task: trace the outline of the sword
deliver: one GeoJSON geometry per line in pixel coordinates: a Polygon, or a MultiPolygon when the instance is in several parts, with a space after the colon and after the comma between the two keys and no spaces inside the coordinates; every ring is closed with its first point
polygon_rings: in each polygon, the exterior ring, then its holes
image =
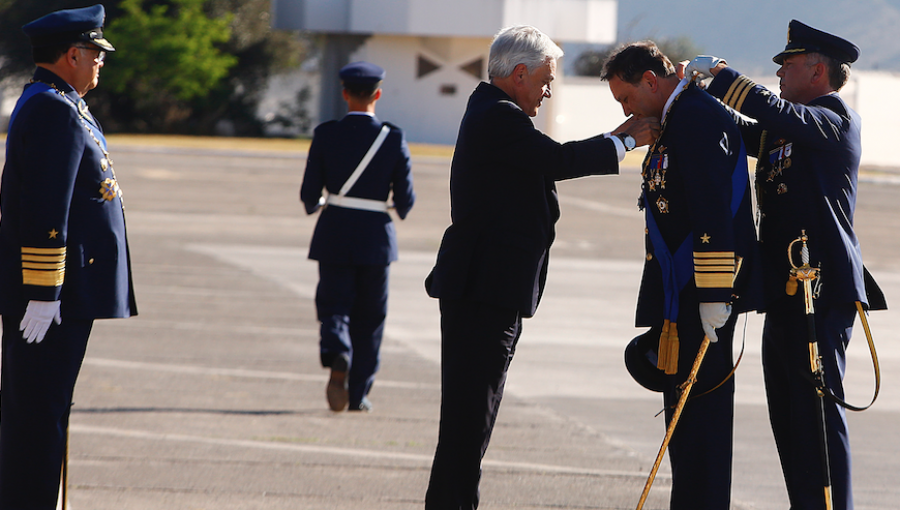
{"type": "Polygon", "coordinates": [[[664,455],[681,415],[693,385],[696,381],[696,376],[710,344],[710,339],[705,335],[694,361],[690,372],[687,379],[682,386],[682,391],[670,422],[665,436],[638,503],[636,510],[641,510],[648,496],[656,475],[663,459],[664,455]]]}
{"type": "Polygon", "coordinates": [[[789,280],[786,289],[788,296],[796,293],[798,280],[803,283],[805,310],[808,332],[809,365],[816,390],[817,413],[819,418],[820,426],[817,431],[822,447],[820,451],[823,469],[823,486],[826,510],[831,510],[833,506],[831,488],[830,468],[827,438],[827,430],[824,405],[824,401],[826,390],[824,379],[824,367],[818,349],[815,331],[815,323],[812,282],[819,277],[819,269],[810,266],[809,250],[807,245],[808,237],[803,229],[800,236],[788,245],[788,256],[789,262],[792,267],[789,280]],[[793,255],[793,248],[797,242],[801,243],[801,265],[797,266],[794,262],[793,255]]]}

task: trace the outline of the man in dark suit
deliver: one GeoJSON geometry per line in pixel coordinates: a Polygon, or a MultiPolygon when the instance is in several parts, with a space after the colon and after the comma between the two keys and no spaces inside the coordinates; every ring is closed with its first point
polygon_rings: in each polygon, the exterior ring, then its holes
{"type": "Polygon", "coordinates": [[[535,315],[547,275],[549,249],[555,237],[554,225],[560,213],[554,181],[590,175],[616,174],[627,149],[650,143],[658,126],[653,120],[629,120],[609,135],[561,145],[536,129],[531,120],[550,90],[562,52],[547,36],[532,26],[517,26],[501,30],[491,45],[489,67],[490,83],[481,83],[470,97],[460,128],[451,168],[451,225],[445,232],[434,269],[425,284],[430,296],[440,298],[442,341],[442,400],[439,437],[426,498],[426,509],[472,510],[477,507],[481,460],[487,447],[502,397],[506,374],[521,331],[522,319],[535,315]]]}
{"type": "Polygon", "coordinates": [[[3,324],[0,441],[0,508],[54,509],[57,502],[71,399],[94,319],[136,316],[136,312],[121,194],[100,125],[90,113],[81,97],[96,86],[106,54],[115,50],[102,34],[104,11],[102,4],[87,8],[56,11],[22,27],[30,38],[37,70],[15,106],[10,122],[0,195],[0,308],[3,324]]]}
{"type": "MultiPolygon", "coordinates": [[[[779,65],[780,97],[732,69],[723,60],[709,56],[698,57],[688,65],[688,72],[715,77],[707,89],[709,93],[757,122],[741,124],[742,135],[750,153],[758,157],[756,181],[759,192],[760,230],[766,316],[763,335],[763,362],[770,418],[792,508],[824,508],[822,446],[815,431],[820,428],[816,389],[810,379],[807,320],[802,291],[790,296],[785,292],[791,269],[787,254],[789,243],[807,233],[810,266],[821,269],[815,292],[815,332],[824,368],[826,387],[843,399],[842,378],[845,366],[845,350],[849,342],[858,302],[872,310],[886,308],[882,295],[864,269],[853,222],[861,148],[859,116],[837,94],[849,78],[850,66],[859,57],[859,48],[851,42],[792,20],[789,25],[788,44],[773,60],[779,65]]],[[[851,457],[844,409],[829,399],[824,402],[834,510],[852,509],[851,457]]],[[[793,255],[799,266],[800,253],[793,255]]]]}
{"type": "Polygon", "coordinates": [[[387,310],[389,264],[397,259],[397,242],[393,223],[388,213],[388,198],[392,193],[394,209],[402,220],[406,217],[415,200],[409,152],[402,130],[375,117],[375,105],[382,95],[381,83],[385,74],[382,68],[365,61],[346,65],[340,72],[348,113],[342,120],[323,123],[316,128],[309,152],[300,197],[310,215],[324,205],[310,244],[309,258],[319,261],[319,282],[316,295],[316,308],[321,325],[320,352],[322,366],[331,368],[331,376],[325,393],[331,410],[371,411],[372,405],[367,397],[379,364],[379,352],[387,310]],[[322,198],[323,189],[327,190],[327,199],[322,198]]]}
{"type": "Polygon", "coordinates": [[[673,475],[670,510],[718,510],[730,507],[734,382],[729,376],[732,368],[732,339],[736,314],[758,308],[756,240],[746,155],[739,131],[730,113],[689,79],[680,80],[672,63],[651,40],[624,46],[610,56],[601,75],[627,115],[661,117],[663,129],[644,162],[641,203],[646,219],[646,254],[636,313],[636,326],[649,327],[658,344],[657,352],[668,425],[705,335],[711,342],[697,378],[696,397],[685,405],[668,449],[673,475]]]}

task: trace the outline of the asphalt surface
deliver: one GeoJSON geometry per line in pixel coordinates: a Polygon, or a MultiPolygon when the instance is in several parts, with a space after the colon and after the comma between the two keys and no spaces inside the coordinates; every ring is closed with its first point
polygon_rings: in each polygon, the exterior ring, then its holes
{"type": "MultiPolygon", "coordinates": [[[[375,407],[372,413],[331,413],[323,397],[328,372],[319,366],[314,302],[316,263],[306,260],[306,248],[316,216],[306,216],[296,198],[305,161],[303,152],[226,149],[146,147],[113,143],[111,149],[124,196],[140,315],[129,320],[97,321],[76,391],[71,430],[69,501],[72,510],[227,509],[421,509],[438,430],[440,395],[438,303],[426,296],[422,285],[449,219],[447,157],[415,157],[414,172],[418,202],[406,221],[397,223],[402,259],[392,266],[391,299],[380,372],[370,397],[375,407]]],[[[635,159],[621,176],[586,178],[559,184],[563,212],[544,299],[536,317],[526,321],[483,472],[481,509],[634,509],[664,434],[660,397],[638,386],[623,368],[622,349],[634,335],[633,311],[641,265],[643,221],[635,206],[639,190],[635,159]]],[[[900,498],[896,431],[900,410],[900,350],[892,330],[899,313],[891,310],[871,316],[882,367],[881,395],[873,410],[851,416],[857,510],[893,509],[900,498]]],[[[766,413],[759,360],[760,317],[750,316],[746,328],[746,352],[737,376],[733,509],[787,509],[788,505],[766,413]]],[[[900,294],[900,241],[895,222],[899,207],[896,176],[885,172],[861,184],[856,220],[867,263],[893,303],[900,294]]],[[[867,402],[873,388],[872,370],[862,333],[858,331],[851,348],[847,379],[849,399],[867,402]]],[[[666,459],[644,508],[666,509],[671,479],[666,459]]]]}

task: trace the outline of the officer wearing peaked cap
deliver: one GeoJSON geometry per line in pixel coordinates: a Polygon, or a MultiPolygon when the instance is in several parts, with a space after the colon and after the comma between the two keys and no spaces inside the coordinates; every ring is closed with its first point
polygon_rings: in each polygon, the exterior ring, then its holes
{"type": "Polygon", "coordinates": [[[320,355],[323,367],[331,368],[331,376],[326,389],[326,396],[331,410],[369,411],[373,406],[367,397],[379,365],[379,353],[387,310],[389,265],[397,259],[397,243],[394,225],[389,214],[388,198],[392,196],[393,207],[400,218],[404,219],[415,201],[409,152],[402,129],[375,118],[375,105],[382,95],[381,83],[386,72],[376,64],[355,61],[341,69],[342,95],[348,106],[348,114],[340,120],[323,123],[316,128],[308,156],[300,197],[310,215],[324,204],[310,244],[309,258],[319,262],[319,282],[315,298],[318,318],[321,324],[320,355]]]}
{"type": "Polygon", "coordinates": [[[103,36],[104,9],[102,4],[87,8],[55,11],[22,27],[30,39],[37,69],[15,107],[10,120],[0,194],[0,310],[2,317],[2,392],[0,396],[0,508],[55,509],[57,501],[72,394],[94,319],[125,318],[136,314],[121,194],[101,127],[81,98],[97,85],[105,55],[115,49],[103,36]]]}
{"type": "MultiPolygon", "coordinates": [[[[814,431],[819,426],[816,389],[809,380],[809,350],[803,291],[790,296],[786,290],[791,268],[787,246],[804,232],[808,235],[809,264],[819,270],[814,296],[815,334],[824,367],[825,384],[836,396],[843,398],[842,377],[845,366],[845,350],[850,339],[857,302],[870,310],[887,308],[882,294],[863,266],[859,243],[853,227],[860,153],[860,118],[837,93],[849,79],[851,64],[859,58],[860,49],[851,42],[792,19],[789,25],[787,46],[772,59],[779,66],[780,97],[737,72],[717,57],[700,56],[687,66],[686,72],[715,77],[707,91],[757,123],[738,120],[748,152],[758,157],[756,175],[760,216],[760,235],[766,303],[766,316],[763,337],[763,361],[770,419],[781,461],[791,508],[824,508],[822,447],[814,431]]],[[[853,509],[849,437],[843,408],[826,399],[825,418],[834,510],[853,509]]]]}

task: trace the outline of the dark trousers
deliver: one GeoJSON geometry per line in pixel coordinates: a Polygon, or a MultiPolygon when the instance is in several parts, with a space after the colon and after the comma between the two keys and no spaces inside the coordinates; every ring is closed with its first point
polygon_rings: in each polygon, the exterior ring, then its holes
{"type": "Polygon", "coordinates": [[[348,383],[350,406],[356,405],[369,393],[380,363],[379,354],[387,311],[389,270],[389,265],[366,265],[334,264],[319,262],[319,281],[315,300],[320,327],[320,354],[323,366],[329,367],[336,355],[345,354],[351,359],[348,383]]]}
{"type": "Polygon", "coordinates": [[[56,508],[66,437],[66,431],[74,387],[84,356],[93,321],[65,318],[60,326],[53,323],[41,343],[27,343],[18,329],[22,316],[3,315],[2,364],[0,380],[0,510],[52,510],[56,508]]]}
{"type": "MultiPolygon", "coordinates": [[[[732,464],[734,381],[733,377],[710,393],[703,394],[725,380],[732,368],[732,339],[736,317],[733,313],[724,327],[717,330],[718,342],[710,344],[687,402],[674,431],[668,448],[673,478],[670,499],[670,510],[727,510],[730,506],[732,464]]],[[[667,428],[680,395],[678,387],[686,381],[704,336],[696,302],[687,303],[683,300],[677,324],[680,343],[677,375],[667,377],[664,395],[667,428]]]]}
{"type": "Polygon", "coordinates": [[[442,398],[438,441],[425,500],[426,510],[475,510],[478,506],[482,458],[487,448],[503,394],[507,373],[521,330],[521,316],[517,311],[474,301],[441,299],[442,359],[442,398]]]}
{"type": "MultiPolygon", "coordinates": [[[[816,401],[818,397],[810,378],[807,321],[801,292],[767,311],[763,335],[763,363],[769,414],[792,510],[818,510],[824,508],[822,449],[818,430],[821,425],[816,401]]],[[[851,303],[829,306],[815,306],[815,327],[819,353],[823,361],[826,385],[841,399],[844,395],[842,383],[845,367],[845,350],[849,342],[855,317],[855,305],[851,303]]],[[[851,457],[848,431],[844,409],[826,398],[824,402],[834,510],[852,510],[851,457]]]]}

